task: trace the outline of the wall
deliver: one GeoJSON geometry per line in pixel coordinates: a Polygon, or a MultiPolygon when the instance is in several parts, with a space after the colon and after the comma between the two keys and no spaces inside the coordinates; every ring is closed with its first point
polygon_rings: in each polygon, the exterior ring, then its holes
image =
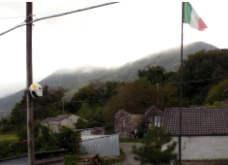
{"type": "Polygon", "coordinates": [[[131,128],[131,118],[129,113],[124,110],[120,110],[119,112],[115,114],[114,119],[114,131],[116,135],[117,133],[120,137],[121,138],[127,138],[129,133],[132,131],[131,128]],[[124,124],[123,122],[124,120],[124,124]]]}
{"type": "Polygon", "coordinates": [[[92,139],[95,139],[108,136],[110,135],[81,135],[81,140],[84,141],[92,139]]]}
{"type": "Polygon", "coordinates": [[[120,155],[119,146],[119,136],[117,135],[109,135],[111,136],[107,136],[100,138],[89,140],[83,141],[79,143],[85,148],[85,150],[88,152],[87,155],[98,154],[101,156],[105,156],[120,155]]]}
{"type": "Polygon", "coordinates": [[[79,129],[80,132],[81,130],[81,135],[105,135],[105,128],[103,127],[95,127],[93,128],[83,129],[79,129]]]}
{"type": "Polygon", "coordinates": [[[60,122],[58,121],[51,121],[48,123],[48,127],[54,132],[59,132],[60,130],[60,122]]]}
{"type": "MultiPolygon", "coordinates": [[[[227,159],[228,157],[228,136],[189,136],[187,137],[183,137],[181,138],[182,144],[181,148],[182,150],[182,159],[185,160],[193,160],[212,159],[227,159]]],[[[177,137],[173,137],[173,140],[177,142],[177,146],[176,147],[175,152],[178,153],[178,139],[177,137]]]]}
{"type": "Polygon", "coordinates": [[[73,115],[69,116],[69,117],[64,119],[59,122],[61,122],[61,126],[65,126],[69,127],[73,129],[75,128],[74,123],[76,123],[79,118],[79,117],[75,115],[73,115]]]}

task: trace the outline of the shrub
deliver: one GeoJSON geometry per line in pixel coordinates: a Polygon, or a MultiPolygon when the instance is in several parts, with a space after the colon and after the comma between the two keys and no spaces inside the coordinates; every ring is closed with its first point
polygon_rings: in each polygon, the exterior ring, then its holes
{"type": "Polygon", "coordinates": [[[79,155],[65,155],[64,158],[64,165],[74,165],[79,162],[80,162],[80,158],[79,155]]]}

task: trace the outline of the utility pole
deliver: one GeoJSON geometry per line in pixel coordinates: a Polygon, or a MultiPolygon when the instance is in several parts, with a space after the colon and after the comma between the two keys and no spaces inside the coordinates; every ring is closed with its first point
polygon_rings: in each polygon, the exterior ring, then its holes
{"type": "Polygon", "coordinates": [[[159,83],[155,84],[157,85],[157,107],[159,104],[158,91],[159,89],[159,83]]]}
{"type": "Polygon", "coordinates": [[[2,124],[3,120],[3,116],[2,115],[1,122],[1,126],[3,129],[3,122],[2,124]]]}
{"type": "Polygon", "coordinates": [[[63,101],[63,113],[64,111],[64,99],[63,101]]]}
{"type": "MultiPolygon", "coordinates": [[[[26,69],[27,73],[26,82],[26,87],[27,105],[27,131],[28,149],[28,165],[35,165],[35,161],[34,142],[34,133],[33,122],[34,118],[33,109],[33,101],[29,91],[29,86],[33,83],[33,79],[32,60],[32,23],[26,25],[26,69]]],[[[33,19],[32,14],[33,16],[33,3],[31,2],[26,2],[26,18],[25,22],[28,23],[32,21],[33,19]]]]}

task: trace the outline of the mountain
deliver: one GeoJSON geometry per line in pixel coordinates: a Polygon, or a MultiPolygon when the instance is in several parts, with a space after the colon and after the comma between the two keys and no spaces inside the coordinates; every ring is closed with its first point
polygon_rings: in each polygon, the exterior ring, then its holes
{"type": "MultiPolygon", "coordinates": [[[[53,87],[61,86],[69,89],[69,91],[66,95],[66,99],[70,99],[77,90],[81,87],[89,83],[89,82],[98,80],[103,81],[132,81],[137,79],[137,73],[139,69],[144,69],[148,66],[154,66],[158,65],[163,66],[167,71],[177,71],[180,65],[180,47],[173,48],[162,51],[152,54],[146,56],[138,60],[129,62],[125,64],[118,68],[107,69],[102,67],[86,66],[86,65],[73,71],[66,69],[60,69],[44,79],[39,83],[42,85],[47,85],[53,87]]],[[[0,99],[0,116],[4,116],[8,115],[11,109],[15,103],[20,101],[24,91],[24,89],[16,93],[5,98],[0,99]]],[[[189,55],[204,49],[207,50],[218,49],[214,46],[203,42],[196,42],[184,46],[184,50],[183,54],[185,60],[189,55]]]]}

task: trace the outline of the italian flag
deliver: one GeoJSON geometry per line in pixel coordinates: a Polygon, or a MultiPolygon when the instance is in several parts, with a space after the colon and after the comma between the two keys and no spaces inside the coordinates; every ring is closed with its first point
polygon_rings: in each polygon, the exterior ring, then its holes
{"type": "Polygon", "coordinates": [[[196,12],[192,6],[189,2],[184,2],[184,18],[183,22],[191,25],[189,26],[200,31],[202,31],[206,29],[207,27],[207,26],[202,19],[196,12]]]}

